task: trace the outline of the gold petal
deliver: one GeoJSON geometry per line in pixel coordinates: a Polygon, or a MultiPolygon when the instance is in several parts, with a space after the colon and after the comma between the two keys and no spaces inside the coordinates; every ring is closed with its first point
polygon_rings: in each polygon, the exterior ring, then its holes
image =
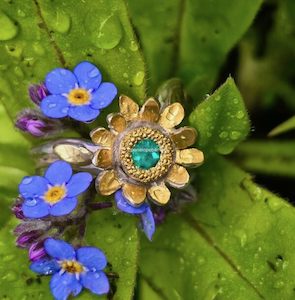
{"type": "Polygon", "coordinates": [[[197,134],[195,129],[191,127],[183,127],[174,131],[171,135],[171,137],[174,142],[177,149],[184,149],[194,144],[196,140],[197,134]]]}
{"type": "Polygon", "coordinates": [[[189,148],[191,149],[177,150],[176,153],[176,163],[181,164],[187,166],[195,166],[203,163],[204,159],[204,155],[203,152],[195,148],[189,148]]]}
{"type": "Polygon", "coordinates": [[[106,171],[102,173],[102,174],[98,176],[95,183],[96,189],[101,195],[110,195],[117,191],[121,186],[121,184],[118,179],[114,170],[109,170],[111,171],[106,171]]]}
{"type": "Polygon", "coordinates": [[[153,122],[157,122],[159,118],[160,115],[159,114],[160,108],[158,102],[153,98],[149,98],[144,104],[141,109],[140,114],[140,119],[146,121],[153,122]]]}
{"type": "Polygon", "coordinates": [[[112,151],[109,149],[99,149],[94,155],[93,160],[92,158],[92,163],[96,166],[100,168],[107,169],[111,167],[112,165],[112,151]]]}
{"type": "Polygon", "coordinates": [[[102,127],[100,127],[95,129],[90,132],[90,136],[93,142],[98,145],[105,147],[111,147],[114,141],[115,136],[108,130],[102,127]]]}
{"type": "Polygon", "coordinates": [[[120,110],[121,114],[124,116],[127,121],[131,120],[137,117],[139,110],[139,106],[137,103],[127,96],[123,95],[122,94],[119,98],[119,102],[120,110]]]}
{"type": "Polygon", "coordinates": [[[125,130],[126,126],[126,121],[124,117],[121,114],[117,113],[115,114],[109,114],[107,118],[108,124],[109,124],[109,128],[119,133],[125,130]]]}
{"type": "Polygon", "coordinates": [[[168,174],[166,181],[172,186],[176,188],[180,188],[186,185],[189,181],[189,174],[186,169],[182,166],[175,164],[171,169],[169,173],[168,174]]]}
{"type": "Polygon", "coordinates": [[[59,144],[54,147],[54,152],[63,160],[69,163],[79,165],[86,165],[90,163],[91,161],[92,155],[93,155],[91,151],[80,145],[66,144],[59,144]]]}
{"type": "Polygon", "coordinates": [[[126,199],[133,205],[139,205],[143,203],[145,201],[146,197],[146,192],[147,192],[145,187],[137,185],[126,183],[124,183],[122,188],[123,194],[126,199]]]}
{"type": "Polygon", "coordinates": [[[165,108],[160,117],[159,124],[163,127],[167,129],[170,129],[176,126],[181,123],[184,117],[184,111],[183,107],[180,103],[176,102],[177,103],[174,103],[165,108]]]}
{"type": "Polygon", "coordinates": [[[149,188],[148,193],[152,200],[158,204],[160,205],[164,205],[168,203],[170,199],[171,193],[169,189],[163,184],[164,185],[152,186],[153,187],[149,188]]]}

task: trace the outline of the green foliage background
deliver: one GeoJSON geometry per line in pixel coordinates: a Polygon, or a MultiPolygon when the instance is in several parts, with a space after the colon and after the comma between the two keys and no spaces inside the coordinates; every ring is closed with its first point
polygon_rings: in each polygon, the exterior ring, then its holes
{"type": "MultiPolygon", "coordinates": [[[[99,65],[105,79],[115,82],[120,92],[129,95],[141,103],[146,96],[152,96],[163,81],[176,76],[181,78],[190,97],[186,107],[189,124],[198,130],[197,147],[205,152],[205,165],[192,171],[193,185],[198,193],[198,202],[188,207],[180,214],[170,215],[163,225],[159,226],[152,243],[136,228],[136,219],[118,212],[114,209],[93,213],[88,220],[85,242],[103,249],[119,278],[115,283],[117,292],[110,298],[122,300],[134,299],[153,300],[163,299],[238,300],[267,299],[290,300],[295,298],[295,211],[293,205],[280,197],[279,193],[294,201],[295,152],[294,135],[286,134],[271,140],[266,135],[281,122],[286,121],[271,132],[272,137],[294,129],[295,92],[294,85],[295,28],[294,24],[295,4],[294,0],[165,0],[161,1],[109,0],[1,0],[0,5],[0,218],[0,299],[51,299],[47,278],[38,279],[28,268],[29,263],[25,251],[16,249],[11,231],[17,222],[11,217],[10,207],[17,192],[17,185],[23,176],[34,173],[35,166],[29,155],[32,140],[16,131],[11,122],[19,111],[30,105],[26,89],[30,83],[42,81],[46,73],[57,66],[71,68],[84,59],[99,65]],[[268,187],[271,192],[257,184],[255,180],[268,187]]],[[[104,115],[118,107],[116,102],[91,127],[104,123],[104,115]]],[[[77,299],[95,299],[94,295],[84,292],[77,299]]]]}

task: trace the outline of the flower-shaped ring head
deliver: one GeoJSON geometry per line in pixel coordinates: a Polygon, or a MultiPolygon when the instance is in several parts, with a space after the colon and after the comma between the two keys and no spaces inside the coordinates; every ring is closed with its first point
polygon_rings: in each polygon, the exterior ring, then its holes
{"type": "Polygon", "coordinates": [[[121,96],[119,100],[120,113],[108,115],[109,130],[102,128],[95,129],[90,134],[93,142],[101,147],[94,155],[93,164],[104,170],[97,179],[96,184],[97,190],[104,195],[109,195],[122,188],[123,195],[131,205],[137,206],[142,204],[148,198],[159,205],[165,205],[169,200],[171,194],[165,183],[176,188],[183,188],[189,181],[189,174],[185,167],[200,165],[204,159],[202,152],[195,148],[187,148],[195,143],[196,137],[196,131],[190,127],[183,127],[178,129],[174,128],[181,123],[184,117],[184,109],[180,103],[174,103],[162,109],[157,101],[152,98],[148,99],[141,108],[129,97],[121,96]]]}

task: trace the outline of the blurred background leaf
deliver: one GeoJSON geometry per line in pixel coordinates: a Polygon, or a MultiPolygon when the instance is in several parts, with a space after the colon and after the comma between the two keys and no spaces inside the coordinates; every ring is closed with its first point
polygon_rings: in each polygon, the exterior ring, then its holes
{"type": "Polygon", "coordinates": [[[202,0],[167,0],[159,2],[154,0],[150,1],[142,1],[128,0],[134,26],[141,42],[144,55],[147,61],[149,82],[149,93],[153,94],[157,85],[171,77],[178,76],[183,80],[188,91],[195,101],[200,101],[206,93],[211,91],[216,81],[219,70],[228,53],[243,35],[253,20],[262,2],[261,0],[243,0],[234,2],[229,0],[212,1],[202,0]]]}

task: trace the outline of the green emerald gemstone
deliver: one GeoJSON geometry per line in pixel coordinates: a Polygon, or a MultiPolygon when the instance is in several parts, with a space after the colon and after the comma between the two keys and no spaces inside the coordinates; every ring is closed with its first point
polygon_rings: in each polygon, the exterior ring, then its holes
{"type": "Polygon", "coordinates": [[[151,139],[143,139],[136,143],[133,147],[131,151],[131,154],[134,165],[138,168],[147,170],[148,169],[155,166],[158,162],[160,158],[160,150],[159,146],[156,142],[151,139]]]}

